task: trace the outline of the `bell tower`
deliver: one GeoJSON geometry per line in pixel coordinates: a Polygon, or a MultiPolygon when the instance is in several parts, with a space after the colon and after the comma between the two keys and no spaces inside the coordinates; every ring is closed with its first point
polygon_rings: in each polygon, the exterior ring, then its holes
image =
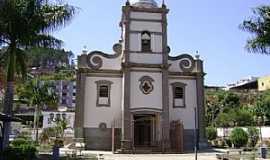
{"type": "Polygon", "coordinates": [[[123,78],[122,124],[122,148],[131,148],[134,143],[134,116],[138,116],[137,113],[150,113],[160,120],[156,125],[157,134],[152,137],[152,141],[156,140],[161,143],[164,150],[169,147],[169,108],[168,85],[168,55],[169,51],[167,41],[167,14],[169,11],[164,3],[160,6],[153,0],[132,0],[126,2],[126,5],[122,9],[122,19],[120,25],[122,29],[122,41],[123,51],[122,56],[123,78]],[[152,101],[156,99],[156,103],[152,101]],[[147,90],[152,92],[148,93],[147,90]]]}

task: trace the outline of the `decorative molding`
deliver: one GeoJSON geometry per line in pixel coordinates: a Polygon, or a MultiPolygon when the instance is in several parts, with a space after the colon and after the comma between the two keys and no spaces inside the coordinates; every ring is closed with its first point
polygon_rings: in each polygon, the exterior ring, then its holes
{"type": "Polygon", "coordinates": [[[123,71],[122,73],[122,70],[108,70],[104,69],[96,70],[88,68],[80,68],[76,71],[79,73],[92,73],[90,74],[94,73],[109,74],[115,74],[122,75],[123,71]]]}
{"type": "Polygon", "coordinates": [[[107,74],[102,73],[104,74],[93,74],[89,73],[88,75],[87,73],[87,77],[98,77],[111,78],[122,78],[123,76],[124,75],[120,75],[112,74],[113,75],[107,74]]]}
{"type": "Polygon", "coordinates": [[[134,18],[130,18],[131,21],[135,21],[148,22],[160,23],[164,22],[160,19],[161,20],[155,19],[144,19],[134,18]]]}
{"type": "Polygon", "coordinates": [[[97,84],[97,88],[96,92],[97,94],[96,98],[97,96],[96,102],[96,106],[99,107],[110,107],[111,105],[111,86],[113,83],[113,82],[106,80],[101,80],[94,82],[97,84]],[[99,98],[100,94],[99,95],[100,91],[100,86],[107,86],[108,88],[108,103],[106,104],[100,104],[99,102],[100,96],[99,98]]]}
{"type": "Polygon", "coordinates": [[[151,64],[137,63],[129,62],[131,63],[123,64],[122,63],[123,68],[127,68],[126,67],[130,68],[134,67],[141,68],[163,68],[165,67],[161,64],[151,64]]]}
{"type": "MultiPolygon", "coordinates": [[[[98,56],[97,52],[94,53],[93,51],[93,53],[88,55],[87,58],[87,63],[89,67],[95,70],[96,70],[100,69],[103,65],[103,61],[101,57],[99,56],[98,56]]],[[[101,51],[100,54],[102,53],[101,51]]]]}
{"type": "Polygon", "coordinates": [[[103,131],[106,131],[107,127],[107,124],[103,122],[99,124],[99,129],[103,131]]]}
{"type": "Polygon", "coordinates": [[[187,84],[180,82],[175,82],[170,84],[172,85],[170,86],[177,87],[186,87],[187,85],[187,84]]]}
{"type": "Polygon", "coordinates": [[[129,71],[134,72],[142,72],[155,73],[160,73],[163,71],[159,70],[153,70],[139,69],[132,69],[129,71]]]}
{"type": "Polygon", "coordinates": [[[99,51],[94,51],[90,52],[87,56],[87,63],[88,67],[90,67],[92,69],[96,70],[100,69],[103,65],[103,61],[102,57],[110,59],[116,58],[120,56],[122,51],[122,45],[119,43],[118,43],[113,46],[113,49],[116,54],[109,54],[99,51]]]}
{"type": "Polygon", "coordinates": [[[147,54],[163,54],[163,52],[159,52],[147,51],[149,52],[141,51],[127,51],[132,54],[133,53],[147,54]]]}
{"type": "Polygon", "coordinates": [[[172,93],[173,97],[172,97],[173,99],[173,108],[186,108],[186,88],[187,84],[180,82],[173,82],[175,83],[171,83],[172,89],[173,95],[172,93]],[[175,97],[174,99],[175,95],[175,91],[176,87],[179,87],[183,89],[183,105],[181,106],[177,106],[175,103],[175,97]]]}
{"type": "Polygon", "coordinates": [[[154,83],[154,79],[148,76],[144,76],[140,78],[139,81],[141,82],[139,87],[143,94],[147,95],[151,93],[154,89],[154,87],[152,83],[153,81],[154,83]]]}
{"type": "Polygon", "coordinates": [[[156,112],[160,113],[164,110],[163,109],[155,108],[144,107],[140,108],[133,108],[129,109],[132,110],[130,111],[134,113],[139,112],[156,112]]]}
{"type": "MultiPolygon", "coordinates": [[[[131,6],[130,5],[130,9],[131,11],[140,12],[155,13],[164,13],[166,14],[170,11],[168,9],[164,8],[142,8],[131,6]]],[[[125,6],[125,7],[129,7],[129,6],[125,6]]]]}
{"type": "Polygon", "coordinates": [[[179,59],[179,65],[180,69],[184,72],[191,72],[195,67],[195,62],[194,58],[190,55],[186,54],[181,54],[183,55],[180,55],[176,57],[169,57],[169,60],[174,61],[178,61],[179,59]]]}
{"type": "Polygon", "coordinates": [[[196,77],[184,76],[169,76],[170,81],[171,80],[173,79],[180,80],[196,80],[196,77]]]}
{"type": "Polygon", "coordinates": [[[194,77],[194,78],[200,73],[192,72],[169,72],[169,76],[185,76],[194,77]]]}
{"type": "MultiPolygon", "coordinates": [[[[150,31],[148,32],[152,35],[163,35],[162,32],[156,32],[150,31]]],[[[139,34],[143,31],[139,31],[131,30],[130,33],[133,34],[131,33],[138,34],[139,34]]]]}
{"type": "Polygon", "coordinates": [[[171,49],[168,45],[167,48],[166,52],[168,55],[171,51],[171,49]]]}

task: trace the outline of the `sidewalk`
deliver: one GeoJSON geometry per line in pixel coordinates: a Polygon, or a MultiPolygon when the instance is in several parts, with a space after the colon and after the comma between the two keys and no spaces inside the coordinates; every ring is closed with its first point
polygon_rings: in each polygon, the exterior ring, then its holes
{"type": "MultiPolygon", "coordinates": [[[[112,154],[111,152],[97,151],[83,151],[82,154],[85,155],[93,155],[93,154],[97,155],[102,154],[104,158],[104,160],[190,160],[195,159],[195,155],[194,153],[186,154],[112,154]]],[[[219,152],[212,152],[210,153],[199,153],[198,156],[198,160],[216,160],[216,154],[219,152]]]]}
{"type": "MultiPolygon", "coordinates": [[[[145,155],[104,155],[105,160],[193,160],[193,159],[195,160],[195,154],[156,154],[150,155],[152,154],[149,154],[145,155]]],[[[198,154],[198,160],[216,160],[216,154],[212,153],[207,154],[205,153],[202,153],[198,154]]]]}

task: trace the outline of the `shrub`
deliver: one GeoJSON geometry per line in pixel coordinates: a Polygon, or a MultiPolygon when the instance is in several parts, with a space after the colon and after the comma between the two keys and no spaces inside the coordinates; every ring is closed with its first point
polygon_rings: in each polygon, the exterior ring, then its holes
{"type": "Polygon", "coordinates": [[[217,138],[217,132],[216,128],[212,127],[207,127],[206,129],[206,133],[207,139],[211,141],[217,138]]]}
{"type": "Polygon", "coordinates": [[[233,130],[230,136],[230,139],[232,143],[237,148],[242,147],[246,145],[248,141],[248,134],[241,128],[237,128],[233,129],[233,130]]]}
{"type": "Polygon", "coordinates": [[[11,142],[11,145],[14,147],[19,147],[19,146],[27,144],[28,142],[26,139],[22,138],[18,138],[14,140],[11,142]]]}
{"type": "Polygon", "coordinates": [[[27,138],[18,138],[13,141],[12,140],[11,146],[4,150],[1,154],[2,154],[1,157],[3,157],[4,160],[33,160],[36,158],[36,154],[37,150],[33,142],[27,138]]]}
{"type": "Polygon", "coordinates": [[[248,128],[249,144],[250,147],[255,147],[259,139],[259,133],[258,129],[254,127],[249,127],[251,128],[248,128]]]}
{"type": "Polygon", "coordinates": [[[228,147],[232,147],[232,143],[230,139],[226,138],[225,141],[225,142],[228,147]]]}
{"type": "Polygon", "coordinates": [[[36,159],[36,152],[37,152],[36,148],[32,145],[22,145],[19,147],[9,147],[5,149],[2,153],[1,158],[2,156],[3,160],[32,160],[36,159]]]}

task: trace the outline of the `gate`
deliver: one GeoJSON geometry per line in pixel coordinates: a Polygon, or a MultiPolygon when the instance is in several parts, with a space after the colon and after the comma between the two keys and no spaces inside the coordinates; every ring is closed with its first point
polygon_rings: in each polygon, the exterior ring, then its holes
{"type": "Polygon", "coordinates": [[[172,151],[178,153],[183,153],[184,149],[183,151],[183,124],[179,121],[172,121],[170,125],[170,133],[171,149],[172,151]]]}
{"type": "Polygon", "coordinates": [[[121,148],[121,130],[120,128],[121,124],[121,120],[114,120],[112,123],[112,152],[114,153],[121,148]]]}

